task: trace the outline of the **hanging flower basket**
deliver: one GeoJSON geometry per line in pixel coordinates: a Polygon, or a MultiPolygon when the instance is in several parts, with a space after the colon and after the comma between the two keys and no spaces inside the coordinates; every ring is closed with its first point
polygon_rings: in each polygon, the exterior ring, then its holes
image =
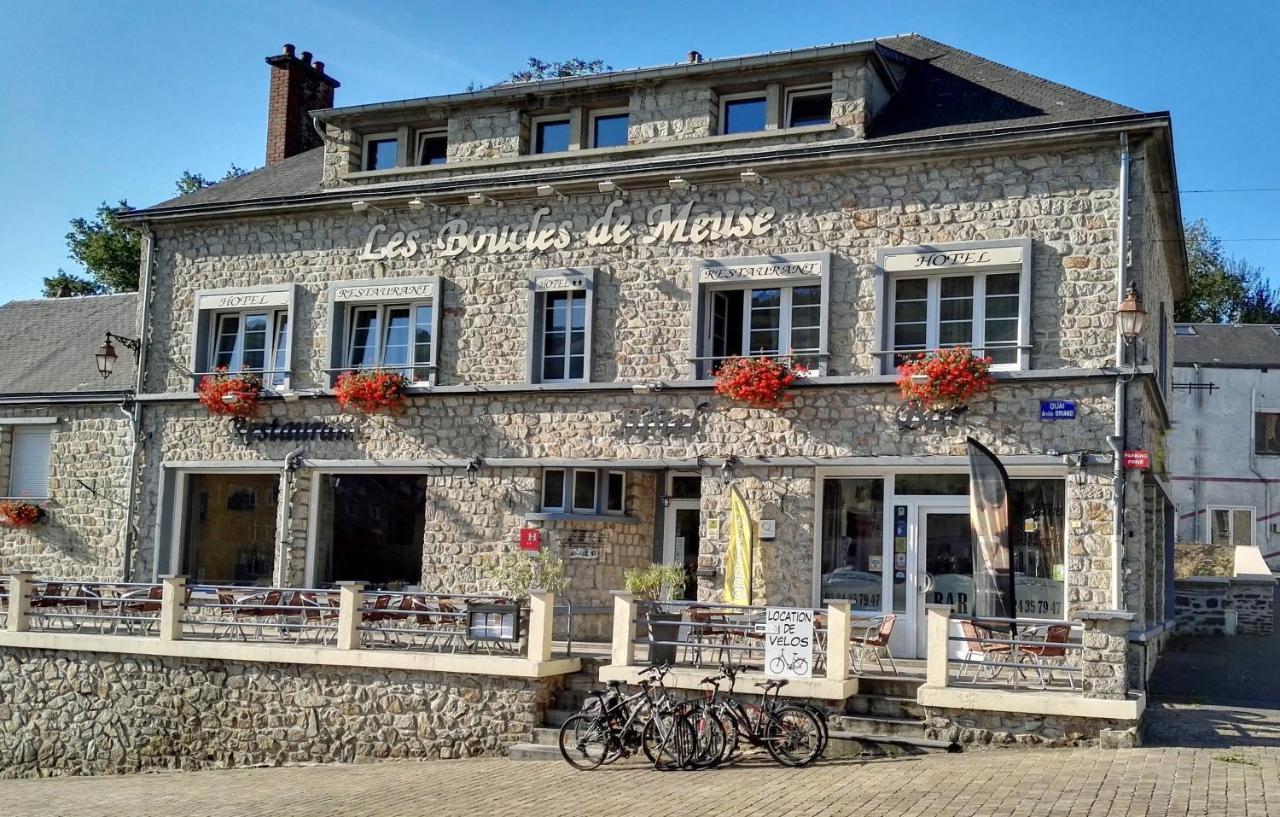
{"type": "Polygon", "coordinates": [[[991,358],[975,356],[970,348],[961,346],[921,353],[897,367],[899,374],[897,385],[904,400],[920,404],[930,411],[953,412],[963,410],[971,399],[988,391],[994,381],[989,373],[991,358]]]}
{"type": "Polygon", "coordinates": [[[341,375],[335,385],[335,397],[344,411],[356,411],[368,414],[383,412],[395,412],[403,409],[408,380],[399,373],[370,371],[372,372],[348,372],[341,375]]]}
{"type": "Polygon", "coordinates": [[[225,367],[220,367],[215,374],[202,377],[198,386],[199,402],[213,415],[248,418],[255,413],[261,397],[262,383],[261,379],[254,375],[228,375],[225,367]]]}
{"type": "Polygon", "coordinates": [[[807,369],[802,365],[791,365],[787,359],[759,357],[732,357],[725,361],[717,370],[715,390],[717,394],[742,402],[754,407],[777,409],[790,402],[791,396],[786,391],[807,369]]]}
{"type": "Polygon", "coordinates": [[[19,528],[24,528],[32,526],[43,520],[45,516],[45,512],[43,508],[33,502],[12,500],[0,502],[0,524],[10,527],[19,528]]]}

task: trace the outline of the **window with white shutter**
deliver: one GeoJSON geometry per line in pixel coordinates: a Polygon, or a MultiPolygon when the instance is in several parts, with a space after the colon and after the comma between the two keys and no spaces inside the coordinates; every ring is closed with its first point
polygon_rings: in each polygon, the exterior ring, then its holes
{"type": "Polygon", "coordinates": [[[12,438],[9,495],[13,497],[45,498],[49,496],[49,465],[51,433],[48,429],[15,427],[12,438]]]}

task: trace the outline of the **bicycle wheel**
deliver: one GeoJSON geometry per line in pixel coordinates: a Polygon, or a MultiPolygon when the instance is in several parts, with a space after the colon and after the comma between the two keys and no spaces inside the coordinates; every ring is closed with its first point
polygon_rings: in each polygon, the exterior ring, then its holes
{"type": "Polygon", "coordinates": [[[603,719],[582,714],[575,714],[567,719],[560,729],[558,743],[561,754],[570,765],[579,770],[592,770],[600,766],[611,754],[611,746],[614,742],[612,734],[603,719]]]}
{"type": "Polygon", "coordinates": [[[644,753],[658,770],[665,771],[684,768],[696,751],[696,738],[693,727],[685,716],[673,713],[664,713],[654,717],[646,724],[642,740],[644,753]]]}
{"type": "Polygon", "coordinates": [[[782,765],[797,767],[811,764],[820,754],[822,746],[822,727],[817,717],[807,709],[792,705],[787,705],[774,710],[765,727],[766,746],[771,756],[782,765]]]}
{"type": "Polygon", "coordinates": [[[775,675],[780,675],[786,668],[786,661],[780,656],[775,656],[771,661],[769,667],[770,674],[775,675]]]}
{"type": "Polygon", "coordinates": [[[726,738],[719,763],[728,763],[738,751],[740,743],[740,727],[737,720],[730,711],[719,713],[719,718],[726,731],[726,738]]]}
{"type": "Polygon", "coordinates": [[[703,706],[696,709],[689,715],[689,721],[694,730],[695,743],[693,756],[688,760],[688,767],[695,769],[711,768],[719,764],[723,756],[727,739],[726,727],[712,708],[703,706]]]}

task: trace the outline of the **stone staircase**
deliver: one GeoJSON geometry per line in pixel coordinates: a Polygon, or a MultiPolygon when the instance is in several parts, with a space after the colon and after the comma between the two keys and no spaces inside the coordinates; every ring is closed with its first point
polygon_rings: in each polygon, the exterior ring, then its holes
{"type": "MultiPolygon", "coordinates": [[[[860,679],[859,694],[845,701],[842,711],[829,710],[830,742],[824,757],[837,758],[898,756],[960,751],[958,744],[927,738],[925,710],[916,702],[916,691],[924,679],[914,676],[866,675],[860,679]]],[[[565,683],[556,693],[552,706],[544,711],[543,725],[533,730],[532,741],[512,746],[508,753],[509,759],[518,761],[561,760],[558,745],[558,728],[582,706],[588,692],[603,687],[596,679],[598,666],[604,661],[584,659],[582,671],[566,677],[565,683]]]]}

